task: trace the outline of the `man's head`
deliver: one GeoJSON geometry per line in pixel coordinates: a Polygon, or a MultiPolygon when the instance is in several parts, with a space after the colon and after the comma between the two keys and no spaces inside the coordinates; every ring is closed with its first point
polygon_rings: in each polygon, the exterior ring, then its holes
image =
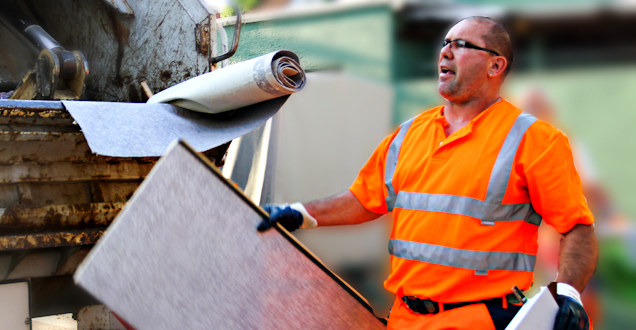
{"type": "Polygon", "coordinates": [[[445,38],[444,46],[441,50],[438,64],[439,76],[438,90],[443,97],[453,102],[465,102],[494,93],[498,93],[500,87],[509,71],[513,59],[512,48],[509,35],[501,25],[490,18],[482,17],[469,17],[460,21],[450,29],[445,38]]]}

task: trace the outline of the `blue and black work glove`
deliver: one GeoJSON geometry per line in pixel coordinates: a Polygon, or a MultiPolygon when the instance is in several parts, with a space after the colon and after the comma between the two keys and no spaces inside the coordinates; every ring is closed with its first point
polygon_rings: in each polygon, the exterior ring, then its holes
{"type": "Polygon", "coordinates": [[[589,319],[584,309],[581,301],[579,292],[575,288],[568,284],[564,283],[557,283],[557,294],[556,301],[559,307],[559,309],[555,319],[554,330],[589,330],[589,319]]]}
{"type": "Polygon", "coordinates": [[[301,203],[295,203],[290,205],[286,204],[275,205],[269,204],[262,206],[264,210],[269,213],[270,217],[262,221],[257,228],[258,231],[264,231],[274,226],[277,221],[281,225],[287,230],[291,232],[299,228],[309,229],[317,227],[317,222],[315,218],[309,214],[301,203]]]}

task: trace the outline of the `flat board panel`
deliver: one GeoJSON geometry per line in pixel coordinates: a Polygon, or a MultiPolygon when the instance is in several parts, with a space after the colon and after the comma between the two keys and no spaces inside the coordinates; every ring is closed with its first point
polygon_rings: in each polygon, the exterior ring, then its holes
{"type": "Polygon", "coordinates": [[[0,330],[18,330],[22,329],[26,330],[31,329],[30,323],[29,288],[29,283],[26,281],[17,281],[15,282],[0,282],[0,330]],[[25,320],[29,320],[28,324],[25,320]]]}
{"type": "Polygon", "coordinates": [[[240,193],[203,159],[182,143],[173,145],[152,171],[75,274],[75,281],[138,329],[385,329],[384,325],[374,316],[363,300],[330,272],[296,241],[279,227],[263,233],[256,232],[256,227],[265,214],[240,193]]]}

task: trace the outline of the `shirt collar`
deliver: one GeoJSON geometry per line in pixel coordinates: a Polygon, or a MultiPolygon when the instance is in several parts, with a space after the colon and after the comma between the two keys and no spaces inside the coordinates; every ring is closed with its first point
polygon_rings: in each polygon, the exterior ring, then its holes
{"type": "MultiPolygon", "coordinates": [[[[499,106],[503,102],[507,102],[503,98],[499,97],[497,101],[476,116],[465,126],[472,128],[473,125],[482,118],[486,116],[499,106]]],[[[433,119],[441,124],[445,128],[450,124],[446,120],[443,112],[444,110],[444,106],[442,106],[436,111],[433,119]]]]}

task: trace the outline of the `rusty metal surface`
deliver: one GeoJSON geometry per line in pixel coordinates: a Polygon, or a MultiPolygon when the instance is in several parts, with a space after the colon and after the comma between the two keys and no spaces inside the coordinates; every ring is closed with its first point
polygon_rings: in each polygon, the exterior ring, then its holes
{"type": "MultiPolygon", "coordinates": [[[[0,107],[0,251],[23,251],[18,255],[10,254],[10,263],[3,266],[9,271],[21,263],[21,259],[32,249],[40,250],[66,246],[71,247],[92,246],[121,210],[134,191],[153,166],[158,158],[122,158],[104,157],[92,154],[83,135],[61,102],[47,101],[2,100],[0,107]]],[[[64,262],[53,270],[62,274],[71,274],[84,255],[73,254],[60,257],[64,262]]],[[[19,274],[42,274],[43,269],[28,268],[19,274]]]]}
{"type": "MultiPolygon", "coordinates": [[[[9,165],[23,163],[49,164],[57,162],[84,163],[106,163],[112,165],[116,165],[124,162],[133,160],[139,164],[148,164],[155,163],[159,157],[141,157],[133,158],[111,157],[100,156],[92,154],[83,137],[75,136],[72,134],[56,139],[54,134],[52,138],[45,134],[37,134],[46,141],[0,141],[0,165],[9,165]],[[72,141],[77,137],[79,141],[72,141]]],[[[37,135],[30,135],[29,138],[35,138],[37,135]]],[[[0,132],[0,138],[4,133],[0,132]]],[[[20,135],[24,138],[26,135],[20,135]]]]}
{"type": "Polygon", "coordinates": [[[0,236],[0,251],[7,251],[23,249],[48,248],[79,245],[86,245],[95,244],[104,233],[104,229],[95,229],[97,230],[74,231],[70,231],[49,233],[0,236]]]}
{"type": "Polygon", "coordinates": [[[27,132],[5,131],[0,131],[0,142],[29,142],[33,141],[42,142],[67,142],[78,143],[84,140],[84,137],[82,133],[70,133],[48,132],[27,132]]]}
{"type": "MultiPolygon", "coordinates": [[[[157,161],[159,157],[140,157],[136,158],[106,157],[93,154],[89,148],[83,134],[61,102],[4,100],[0,104],[0,278],[46,277],[72,274],[102,234],[118,214],[157,161]]],[[[204,153],[214,162],[221,164],[229,143],[204,153]]]]}
{"type": "Polygon", "coordinates": [[[58,118],[62,119],[71,118],[69,113],[62,109],[22,109],[18,108],[2,107],[0,110],[0,117],[3,118],[9,117],[16,118],[30,118],[35,119],[40,118],[49,119],[58,118]]]}
{"type": "MultiPolygon", "coordinates": [[[[0,100],[0,130],[4,131],[11,130],[6,127],[2,127],[2,125],[34,125],[57,126],[75,126],[75,131],[79,131],[79,128],[73,124],[72,118],[59,101],[35,101],[13,100],[0,100]]],[[[35,127],[31,127],[30,130],[36,129],[35,127]]]]}
{"type": "Polygon", "coordinates": [[[79,204],[85,203],[92,200],[90,185],[89,183],[73,183],[50,184],[38,184],[22,183],[9,186],[16,188],[17,202],[3,205],[2,208],[6,208],[17,205],[21,207],[27,207],[31,208],[52,205],[79,204]]]}
{"type": "Polygon", "coordinates": [[[126,203],[121,202],[117,203],[90,203],[70,205],[50,205],[32,208],[15,205],[0,211],[0,231],[3,235],[12,234],[40,233],[47,232],[69,230],[81,230],[90,228],[107,227],[121,210],[126,203]]]}
{"type": "Polygon", "coordinates": [[[9,186],[0,186],[0,209],[8,207],[8,206],[19,202],[19,199],[16,185],[13,185],[9,186]]]}
{"type": "Polygon", "coordinates": [[[27,182],[58,182],[79,181],[102,180],[131,180],[144,178],[155,164],[140,163],[135,160],[126,160],[124,161],[119,161],[115,164],[111,164],[105,161],[89,163],[82,163],[60,162],[48,164],[26,163],[21,163],[13,164],[10,171],[4,171],[0,172],[0,184],[27,182]]]}
{"type": "MultiPolygon", "coordinates": [[[[0,108],[0,125],[67,125],[69,126],[73,124],[73,120],[66,110],[28,110],[5,108],[0,108]]],[[[79,131],[79,128],[75,129],[79,131]]]]}

